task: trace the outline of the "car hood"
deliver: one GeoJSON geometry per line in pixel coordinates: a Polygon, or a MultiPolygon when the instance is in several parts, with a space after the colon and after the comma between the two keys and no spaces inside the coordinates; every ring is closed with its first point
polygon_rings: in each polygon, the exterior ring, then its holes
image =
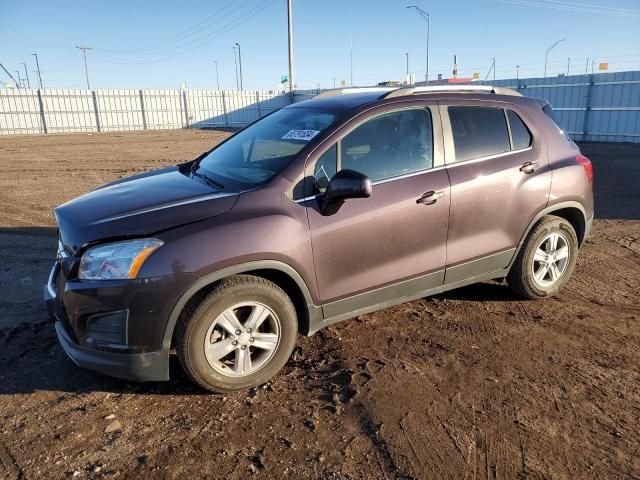
{"type": "Polygon", "coordinates": [[[85,245],[98,241],[147,235],[178,226],[212,217],[223,213],[231,209],[237,199],[237,195],[215,190],[210,186],[188,177],[179,171],[178,167],[172,167],[131,177],[106,185],[55,208],[54,213],[59,226],[62,243],[69,252],[75,253],[85,245]]]}

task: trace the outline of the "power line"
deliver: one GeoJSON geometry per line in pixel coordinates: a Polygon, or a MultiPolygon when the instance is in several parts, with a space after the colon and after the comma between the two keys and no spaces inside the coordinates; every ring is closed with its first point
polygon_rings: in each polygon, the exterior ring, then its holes
{"type": "Polygon", "coordinates": [[[553,3],[562,4],[570,6],[574,6],[599,9],[616,11],[622,13],[640,13],[640,10],[627,9],[618,7],[613,7],[601,5],[588,4],[582,3],[571,2],[562,0],[542,0],[549,3],[553,3]]]}
{"type": "MultiPolygon", "coordinates": [[[[217,18],[206,26],[202,28],[198,29],[197,28],[223,12],[229,7],[234,4],[229,3],[218,11],[208,16],[204,19],[179,33],[164,40],[141,47],[132,49],[107,49],[95,48],[96,51],[108,53],[135,53],[150,50],[155,50],[162,47],[193,35],[208,28],[219,20],[228,16],[227,14],[217,18]]],[[[243,6],[250,2],[250,0],[243,5],[243,6]]]]}
{"type": "Polygon", "coordinates": [[[254,0],[249,0],[237,8],[220,17],[209,24],[184,38],[176,41],[169,42],[165,45],[139,51],[129,52],[129,54],[138,55],[144,55],[148,56],[157,55],[186,48],[215,34],[220,30],[225,28],[230,24],[252,14],[256,10],[249,4],[254,0]],[[236,14],[239,13],[235,18],[232,18],[221,26],[214,28],[213,30],[193,38],[187,38],[190,36],[213,27],[221,20],[236,14]],[[248,6],[250,8],[243,8],[248,6]]]}
{"type": "Polygon", "coordinates": [[[275,0],[268,0],[259,8],[248,14],[236,19],[207,36],[208,38],[192,47],[174,54],[148,61],[130,62],[122,62],[100,61],[100,63],[122,65],[140,65],[151,64],[165,61],[176,57],[197,49],[209,43],[213,40],[231,31],[240,25],[248,21],[272,5],[275,0]]]}
{"type": "Polygon", "coordinates": [[[515,5],[529,6],[553,9],[578,13],[588,13],[623,16],[640,16],[640,11],[631,11],[611,10],[596,8],[579,7],[560,4],[544,3],[540,3],[540,0],[536,1],[537,0],[493,0],[496,2],[515,5]]]}

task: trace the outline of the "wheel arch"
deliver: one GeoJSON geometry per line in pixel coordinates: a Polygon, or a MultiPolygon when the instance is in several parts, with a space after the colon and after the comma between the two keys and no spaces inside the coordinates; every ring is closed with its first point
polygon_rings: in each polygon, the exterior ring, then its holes
{"type": "Polygon", "coordinates": [[[567,201],[547,206],[546,208],[541,211],[532,219],[521,238],[513,257],[509,265],[509,269],[513,265],[526,239],[530,232],[545,215],[554,215],[562,218],[568,221],[573,227],[576,232],[579,246],[584,242],[589,230],[589,222],[584,207],[579,202],[573,201],[567,201]]]}
{"type": "Polygon", "coordinates": [[[172,310],[165,328],[162,347],[168,353],[172,345],[176,325],[180,316],[186,307],[192,302],[197,302],[207,295],[216,283],[225,278],[239,274],[253,275],[264,278],[274,283],[284,290],[291,299],[298,315],[298,332],[303,335],[308,335],[311,323],[322,319],[322,310],[314,304],[310,291],[301,275],[291,266],[283,262],[271,260],[248,262],[219,270],[200,278],[181,296],[172,310]]]}

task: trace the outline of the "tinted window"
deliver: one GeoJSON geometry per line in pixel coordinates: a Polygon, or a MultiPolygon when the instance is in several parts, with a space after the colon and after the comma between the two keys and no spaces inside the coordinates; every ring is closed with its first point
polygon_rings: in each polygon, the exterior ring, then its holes
{"type": "Polygon", "coordinates": [[[559,119],[558,118],[550,104],[546,104],[543,108],[544,113],[554,122],[561,134],[568,140],[569,140],[569,136],[564,131],[560,125],[559,119]]]}
{"type": "Polygon", "coordinates": [[[314,169],[314,177],[315,193],[324,193],[329,181],[337,171],[337,146],[335,144],[321,156],[316,163],[314,169]]]}
{"type": "Polygon", "coordinates": [[[411,109],[390,113],[370,120],[358,127],[340,141],[341,168],[354,170],[363,173],[369,177],[371,181],[375,181],[415,172],[433,167],[433,145],[431,116],[429,109],[411,109]]]}
{"type": "Polygon", "coordinates": [[[525,148],[531,145],[532,137],[527,127],[518,115],[513,110],[507,110],[507,113],[509,121],[509,125],[511,130],[512,144],[512,149],[515,150],[525,148]]]}
{"type": "Polygon", "coordinates": [[[503,109],[499,108],[483,107],[452,106],[448,108],[455,148],[455,161],[462,161],[505,152],[510,150],[509,136],[503,109]]]}
{"type": "Polygon", "coordinates": [[[201,175],[205,175],[223,186],[228,191],[252,187],[267,182],[291,163],[302,148],[337,120],[335,114],[314,109],[298,108],[284,108],[266,117],[241,131],[206,155],[199,163],[196,172],[201,175]]]}

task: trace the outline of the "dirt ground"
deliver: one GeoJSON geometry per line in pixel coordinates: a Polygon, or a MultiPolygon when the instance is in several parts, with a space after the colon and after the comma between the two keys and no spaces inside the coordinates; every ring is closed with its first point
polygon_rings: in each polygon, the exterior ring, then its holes
{"type": "Polygon", "coordinates": [[[527,478],[640,478],[640,193],[640,145],[583,145],[595,164],[597,212],[593,233],[581,252],[573,279],[557,297],[543,301],[523,301],[512,296],[504,285],[489,282],[406,304],[338,324],[310,338],[301,338],[291,361],[270,385],[233,395],[208,395],[192,386],[173,360],[171,382],[132,384],[76,368],[61,350],[41,304],[41,293],[56,250],[52,207],[112,179],[190,159],[224,137],[224,133],[209,131],[165,131],[148,133],[13,137],[0,140],[0,478],[296,478],[356,479],[527,478]]]}

